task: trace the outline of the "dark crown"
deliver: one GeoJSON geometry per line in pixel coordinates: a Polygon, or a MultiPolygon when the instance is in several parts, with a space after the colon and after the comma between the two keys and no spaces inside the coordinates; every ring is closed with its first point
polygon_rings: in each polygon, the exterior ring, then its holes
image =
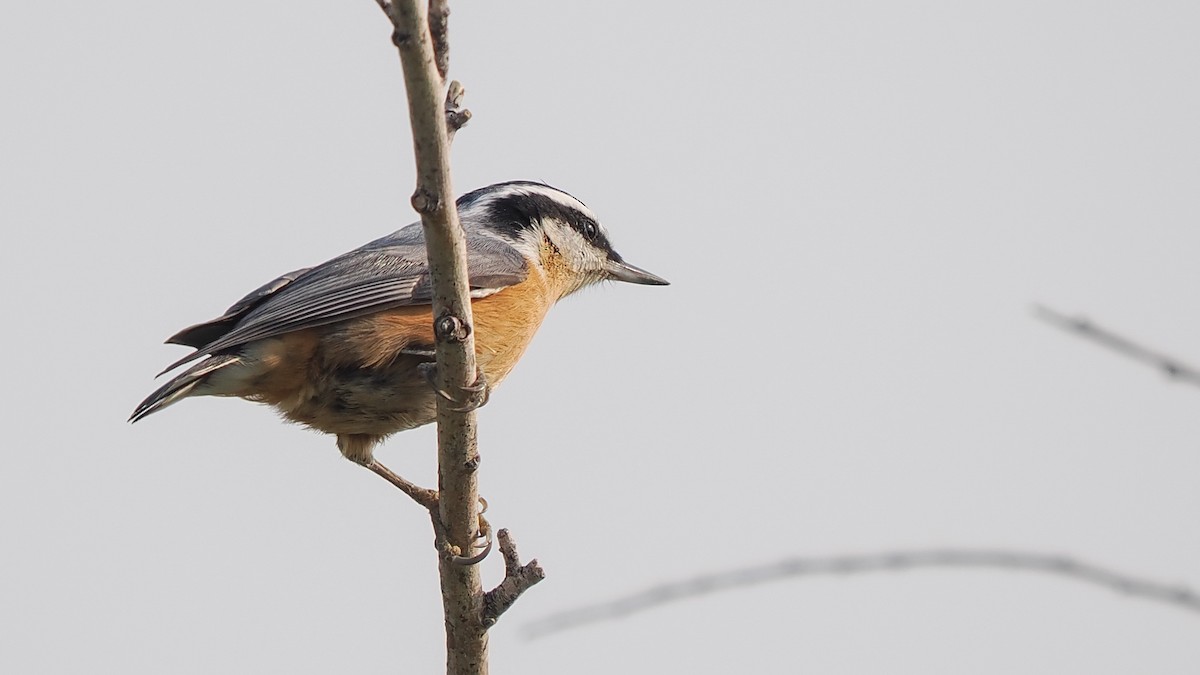
{"type": "Polygon", "coordinates": [[[520,238],[523,232],[532,228],[541,220],[552,218],[568,225],[577,231],[596,247],[605,251],[611,251],[611,246],[596,220],[586,211],[571,206],[570,201],[576,202],[586,209],[586,205],[570,194],[542,183],[529,181],[510,181],[481,188],[466,194],[458,199],[457,204],[460,213],[481,205],[486,211],[485,217],[494,231],[513,240],[520,238]]]}

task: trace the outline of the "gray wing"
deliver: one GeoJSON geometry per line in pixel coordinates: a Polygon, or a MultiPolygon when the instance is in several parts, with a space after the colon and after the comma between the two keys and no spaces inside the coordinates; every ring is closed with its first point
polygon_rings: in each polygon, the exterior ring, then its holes
{"type": "MultiPolygon", "coordinates": [[[[198,350],[169,366],[166,372],[206,354],[218,353],[253,341],[358,317],[396,307],[429,304],[432,299],[432,289],[421,226],[417,223],[315,267],[285,275],[253,292],[231,307],[223,317],[183,330],[169,341],[195,346],[198,350]]],[[[501,241],[468,232],[468,275],[473,297],[481,297],[524,280],[528,273],[524,259],[518,251],[501,241]]]]}
{"type": "Polygon", "coordinates": [[[226,310],[223,315],[214,319],[185,328],[166,340],[167,344],[179,344],[199,349],[215,341],[232,330],[243,317],[277,291],[312,268],[302,268],[276,278],[247,295],[226,310]]]}

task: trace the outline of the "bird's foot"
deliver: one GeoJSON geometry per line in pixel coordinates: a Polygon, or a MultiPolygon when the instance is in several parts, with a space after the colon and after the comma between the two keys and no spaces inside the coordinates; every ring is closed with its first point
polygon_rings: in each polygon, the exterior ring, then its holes
{"type": "MultiPolygon", "coordinates": [[[[478,515],[479,528],[476,533],[474,541],[470,544],[470,549],[477,552],[470,556],[460,555],[454,555],[449,558],[454,565],[467,566],[477,564],[486,558],[493,548],[493,540],[491,527],[481,511],[478,515]]],[[[486,501],[481,499],[486,510],[486,501]]]]}
{"type": "Polygon", "coordinates": [[[470,385],[459,387],[461,395],[457,397],[440,388],[435,380],[437,367],[435,363],[423,363],[417,367],[436,394],[454,405],[450,411],[463,413],[473,411],[485,405],[490,398],[490,387],[483,372],[477,366],[475,376],[475,381],[470,385]]]}

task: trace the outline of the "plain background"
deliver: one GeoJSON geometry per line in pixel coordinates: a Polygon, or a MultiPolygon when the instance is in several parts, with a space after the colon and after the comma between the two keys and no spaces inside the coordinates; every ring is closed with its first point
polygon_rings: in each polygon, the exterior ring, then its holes
{"type": "MultiPolygon", "coordinates": [[[[673,281],[667,289],[611,285],[572,297],[554,310],[524,361],[481,414],[484,490],[494,525],[508,527],[550,574],[492,632],[493,672],[1196,673],[1200,659],[1200,616],[1041,574],[963,570],[795,580],[699,599],[533,641],[521,638],[522,625],[549,614],[695,574],[782,558],[930,546],[996,547],[1067,554],[1167,582],[1200,586],[1200,392],[1033,319],[1032,302],[1080,313],[1185,360],[1200,361],[1200,92],[1200,6],[1193,2],[837,2],[762,3],[454,2],[451,65],[476,116],[453,147],[458,191],[512,178],[541,179],[576,194],[600,214],[627,259],[673,281]]],[[[430,673],[442,670],[442,623],[428,518],[388,485],[339,457],[332,439],[281,424],[269,411],[237,400],[194,399],[132,427],[123,421],[180,349],[159,343],[178,328],[208,318],[276,274],[326,259],[410,222],[413,169],[398,60],[375,2],[240,2],[25,3],[8,8],[0,32],[0,194],[5,446],[0,474],[0,671],[16,673],[430,673]]],[[[394,437],[379,455],[397,471],[428,484],[434,475],[431,428],[394,437]]],[[[493,555],[484,576],[498,581],[500,560],[493,555]]]]}

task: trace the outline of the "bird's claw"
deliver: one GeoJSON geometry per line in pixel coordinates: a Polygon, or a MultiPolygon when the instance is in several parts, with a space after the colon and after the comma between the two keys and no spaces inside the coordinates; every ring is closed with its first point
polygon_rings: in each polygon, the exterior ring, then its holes
{"type": "Polygon", "coordinates": [[[439,387],[435,380],[436,372],[436,363],[423,363],[417,367],[436,394],[454,405],[449,410],[460,413],[471,412],[485,405],[490,400],[490,387],[483,372],[477,366],[474,383],[459,388],[463,393],[462,399],[457,398],[439,387]]]}
{"type": "Polygon", "coordinates": [[[470,547],[472,549],[481,549],[479,552],[471,556],[451,556],[450,560],[453,564],[463,566],[468,566],[477,564],[486,558],[493,548],[493,541],[491,527],[487,520],[483,517],[482,512],[478,515],[479,525],[479,529],[476,534],[475,540],[470,547]],[[477,542],[483,540],[482,546],[477,542]]]}

